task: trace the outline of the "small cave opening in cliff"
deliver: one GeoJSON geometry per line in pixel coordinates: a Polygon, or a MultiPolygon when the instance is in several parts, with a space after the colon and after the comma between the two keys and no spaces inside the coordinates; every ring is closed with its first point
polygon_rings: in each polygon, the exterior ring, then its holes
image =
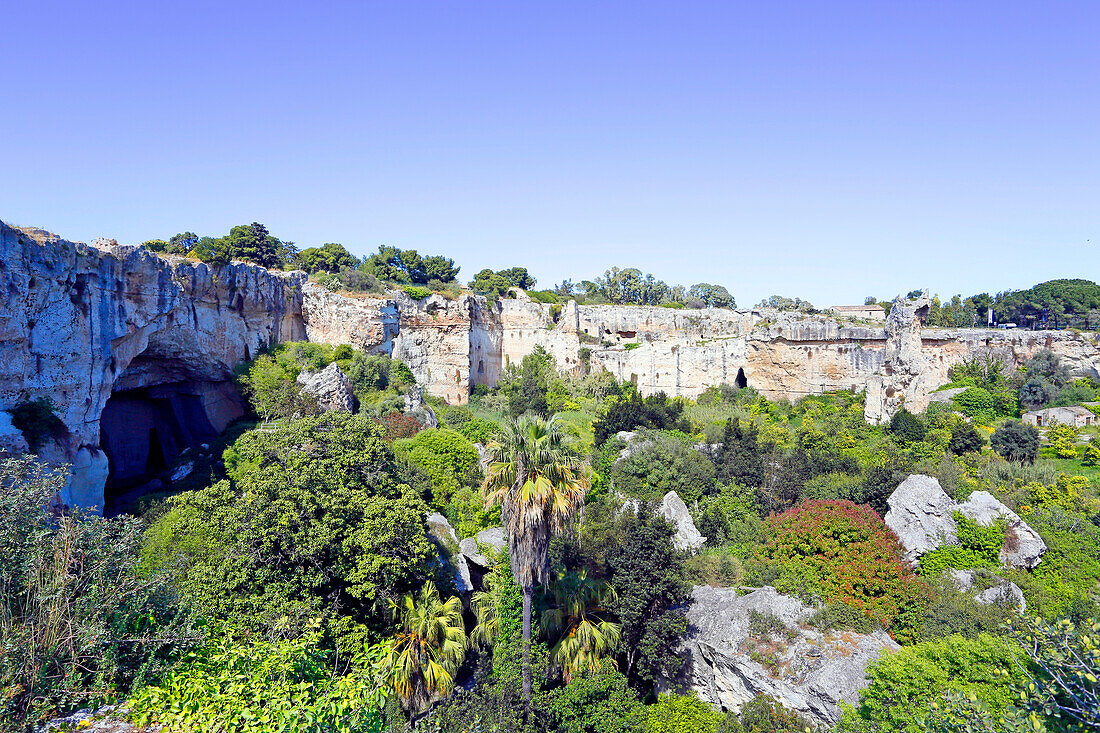
{"type": "Polygon", "coordinates": [[[244,403],[235,385],[229,381],[210,381],[187,379],[131,387],[136,380],[124,374],[116,383],[124,387],[113,392],[100,416],[100,445],[108,459],[109,472],[104,491],[104,513],[110,516],[130,509],[143,494],[171,486],[173,472],[195,457],[224,431],[229,424],[244,414],[244,403]]]}
{"type": "Polygon", "coordinates": [[[737,374],[735,378],[735,382],[736,386],[740,389],[745,389],[748,385],[748,381],[743,368],[739,368],[737,374]]]}

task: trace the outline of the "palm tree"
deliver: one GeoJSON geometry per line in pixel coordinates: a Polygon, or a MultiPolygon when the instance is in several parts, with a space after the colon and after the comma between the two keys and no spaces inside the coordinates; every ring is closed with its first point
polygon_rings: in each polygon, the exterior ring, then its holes
{"type": "Polygon", "coordinates": [[[586,670],[595,672],[600,669],[602,661],[612,654],[620,639],[621,625],[601,617],[610,603],[615,599],[614,591],[603,582],[599,582],[589,579],[586,568],[579,571],[561,574],[551,586],[551,606],[543,614],[543,628],[550,637],[559,639],[551,649],[551,659],[561,670],[566,684],[576,675],[586,670]]]}
{"type": "Polygon", "coordinates": [[[503,520],[509,536],[509,551],[513,573],[522,591],[523,695],[529,709],[531,697],[530,645],[531,639],[531,610],[534,585],[549,580],[549,544],[552,536],[561,532],[583,504],[589,476],[581,461],[566,451],[564,436],[555,417],[548,421],[535,416],[525,415],[505,425],[501,435],[486,446],[489,457],[483,488],[490,503],[501,505],[503,520]]]}
{"type": "Polygon", "coordinates": [[[384,674],[410,715],[414,715],[426,709],[433,697],[447,694],[453,689],[455,673],[465,657],[467,642],[462,615],[462,602],[457,596],[443,601],[434,585],[428,582],[417,596],[408,594],[390,603],[391,611],[399,623],[401,629],[392,641],[391,649],[384,663],[384,674]]]}

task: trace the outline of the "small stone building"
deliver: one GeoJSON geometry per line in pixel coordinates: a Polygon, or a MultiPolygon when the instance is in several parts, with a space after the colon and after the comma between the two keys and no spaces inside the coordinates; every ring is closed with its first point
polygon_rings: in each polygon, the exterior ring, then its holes
{"type": "Polygon", "coordinates": [[[841,316],[852,318],[859,318],[863,319],[884,321],[886,316],[886,310],[879,305],[872,304],[868,305],[836,306],[831,307],[831,310],[841,316]]]}
{"type": "Polygon", "coordinates": [[[1087,408],[1079,406],[1055,407],[1025,412],[1022,417],[1023,422],[1039,427],[1044,427],[1056,424],[1084,427],[1100,423],[1097,416],[1087,408]]]}

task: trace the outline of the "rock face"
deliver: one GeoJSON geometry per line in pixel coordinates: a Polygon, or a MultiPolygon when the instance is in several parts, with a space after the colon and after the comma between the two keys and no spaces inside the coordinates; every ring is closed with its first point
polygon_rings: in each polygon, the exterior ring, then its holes
{"type": "MultiPolygon", "coordinates": [[[[90,245],[68,242],[41,230],[19,230],[0,223],[0,410],[40,397],[52,397],[67,433],[41,450],[43,458],[72,465],[73,476],[62,500],[69,505],[102,506],[111,466],[100,439],[103,409],[116,393],[131,391],[127,399],[145,401],[146,418],[158,409],[149,388],[197,397],[202,404],[179,413],[185,417],[198,409],[212,425],[218,409],[202,401],[231,379],[234,367],[275,342],[306,339],[327,344],[346,344],[402,360],[429,393],[462,404],[474,385],[495,385],[503,370],[540,346],[552,353],[560,369],[577,372],[604,369],[636,384],[643,395],[657,392],[692,397],[719,383],[753,386],[767,397],[793,399],[830,390],[867,390],[866,415],[871,421],[887,421],[902,404],[920,411],[933,389],[947,382],[949,367],[976,353],[991,354],[1008,364],[1020,364],[1041,348],[1051,348],[1079,375],[1100,378],[1100,349],[1090,336],[1067,331],[1037,332],[923,328],[927,300],[897,301],[886,324],[765,310],[677,310],[655,307],[563,304],[560,308],[526,299],[501,299],[491,304],[478,295],[464,294],[452,300],[437,294],[416,301],[401,291],[374,298],[337,294],[310,283],[304,273],[282,273],[239,262],[221,268],[99,239],[90,245]]],[[[11,427],[0,420],[0,450],[19,451],[24,447],[11,427]]],[[[162,429],[143,438],[154,460],[162,429]]],[[[188,441],[192,426],[182,424],[173,444],[188,441]]]]}
{"type": "Polygon", "coordinates": [[[461,593],[468,593],[474,589],[466,559],[461,550],[457,534],[446,518],[441,514],[436,512],[428,515],[425,520],[430,534],[434,539],[440,551],[439,557],[442,564],[453,571],[457,589],[461,593]]]}
{"type": "Polygon", "coordinates": [[[663,683],[664,688],[693,688],[702,700],[725,709],[737,711],[758,694],[766,694],[818,724],[830,726],[840,718],[840,701],[858,705],[859,690],[866,685],[865,668],[883,653],[895,651],[900,648],[882,631],[867,635],[848,632],[820,633],[803,625],[814,611],[794,598],[783,596],[769,586],[739,597],[735,589],[698,586],[692,592],[694,602],[688,612],[689,632],[682,647],[688,659],[684,679],[663,683]],[[775,616],[791,631],[788,638],[753,638],[750,634],[750,610],[775,616]],[[770,662],[767,667],[750,656],[770,662]]]}
{"type": "Polygon", "coordinates": [[[669,491],[663,498],[657,512],[672,524],[677,529],[672,541],[677,550],[696,550],[703,546],[706,540],[697,529],[686,505],[675,491],[669,491]]]}
{"type": "Polygon", "coordinates": [[[335,361],[319,371],[313,372],[303,372],[298,375],[297,381],[302,387],[304,392],[316,398],[319,405],[324,411],[336,411],[353,412],[355,404],[355,397],[350,380],[342,371],[335,361]]]}
{"type": "Polygon", "coordinates": [[[1004,566],[1032,569],[1037,566],[1046,550],[1046,545],[1040,536],[1016,514],[986,491],[973,492],[966,502],[956,504],[942,489],[935,478],[919,475],[911,475],[887,499],[888,511],[884,519],[886,524],[898,536],[908,561],[916,563],[920,556],[946,544],[957,544],[957,527],[953,513],[958,512],[983,525],[989,526],[1002,517],[1006,523],[1006,541],[1000,552],[1000,560],[1004,566]]]}
{"type": "Polygon", "coordinates": [[[39,230],[17,230],[0,222],[0,410],[38,397],[50,397],[65,428],[64,435],[41,449],[40,454],[49,461],[72,464],[72,476],[61,498],[65,504],[102,508],[110,464],[101,444],[101,414],[116,391],[153,404],[158,399],[147,390],[183,384],[219,384],[231,380],[234,367],[273,342],[304,338],[300,291],[305,273],[273,273],[261,267],[239,263],[217,268],[179,258],[161,258],[138,246],[120,246],[100,239],[92,246],[69,242],[39,230]]]}
{"type": "Polygon", "coordinates": [[[945,493],[936,478],[922,475],[911,475],[891,494],[887,501],[888,510],[884,522],[898,536],[908,561],[915,563],[920,556],[941,546],[949,538],[954,540],[956,528],[952,513],[955,509],[955,502],[945,493]]]}
{"type": "MultiPolygon", "coordinates": [[[[1021,614],[1026,612],[1027,607],[1026,600],[1022,591],[1016,584],[995,576],[992,585],[974,594],[974,598],[979,604],[990,605],[997,603],[1007,603],[1018,608],[1021,614]]],[[[952,580],[961,591],[967,592],[975,588],[978,572],[973,570],[961,570],[955,569],[950,571],[952,580]]]]}

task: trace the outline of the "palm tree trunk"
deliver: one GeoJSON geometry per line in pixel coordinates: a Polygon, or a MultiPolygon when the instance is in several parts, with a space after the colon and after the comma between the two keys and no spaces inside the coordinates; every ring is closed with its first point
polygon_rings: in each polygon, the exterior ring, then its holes
{"type": "Polygon", "coordinates": [[[532,618],[532,607],[533,585],[525,584],[522,590],[522,639],[523,643],[522,656],[522,688],[526,712],[529,716],[532,696],[532,676],[530,664],[530,655],[532,618]]]}

